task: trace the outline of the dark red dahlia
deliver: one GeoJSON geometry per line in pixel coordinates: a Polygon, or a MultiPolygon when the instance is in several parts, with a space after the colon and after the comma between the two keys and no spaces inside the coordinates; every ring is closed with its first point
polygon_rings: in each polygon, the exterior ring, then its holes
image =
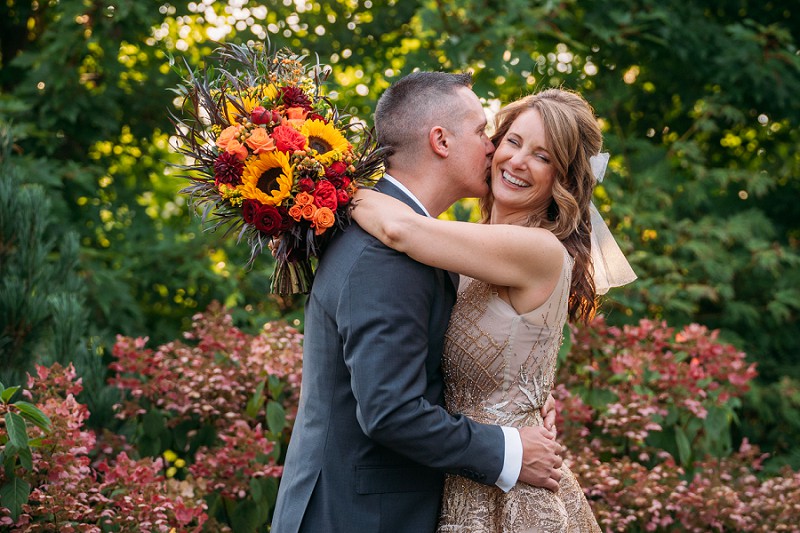
{"type": "Polygon", "coordinates": [[[218,186],[223,183],[228,185],[235,186],[241,184],[241,178],[244,167],[244,163],[238,159],[236,155],[228,152],[223,152],[214,163],[215,184],[218,186]]]}
{"type": "Polygon", "coordinates": [[[282,95],[281,99],[285,107],[300,107],[308,111],[312,109],[310,97],[298,87],[288,86],[280,87],[280,91],[282,95]]]}

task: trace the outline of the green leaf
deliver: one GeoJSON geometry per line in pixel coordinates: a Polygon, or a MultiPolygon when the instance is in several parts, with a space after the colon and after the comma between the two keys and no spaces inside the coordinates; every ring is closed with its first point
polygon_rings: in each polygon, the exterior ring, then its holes
{"type": "Polygon", "coordinates": [[[5,418],[6,426],[11,443],[19,449],[28,448],[28,439],[25,421],[21,416],[15,413],[7,412],[5,418]]]}
{"type": "Polygon", "coordinates": [[[284,384],[277,376],[271,375],[268,378],[268,387],[271,398],[275,399],[279,398],[284,388],[284,384]]]}
{"type": "Polygon", "coordinates": [[[265,402],[265,398],[263,394],[265,384],[264,380],[258,384],[252,397],[248,401],[246,407],[246,415],[252,418],[256,418],[258,414],[265,402]]]}
{"type": "Polygon", "coordinates": [[[24,417],[38,427],[46,431],[50,431],[51,427],[51,420],[39,409],[34,405],[28,402],[22,401],[17,401],[14,405],[20,410],[24,417]]]}
{"type": "Polygon", "coordinates": [[[31,471],[33,470],[33,466],[31,449],[28,447],[20,448],[18,456],[21,464],[26,470],[31,471]]]}
{"type": "Polygon", "coordinates": [[[3,390],[0,394],[0,399],[4,403],[8,403],[13,395],[21,388],[18,386],[13,386],[3,390]]]}
{"type": "MultiPolygon", "coordinates": [[[[254,478],[251,482],[251,491],[257,483],[259,487],[258,491],[259,497],[255,497],[257,492],[253,491],[253,498],[259,508],[267,512],[273,508],[277,498],[278,486],[277,478],[266,477],[264,478],[254,478]]],[[[265,521],[268,515],[263,518],[265,521]]]]}
{"type": "Polygon", "coordinates": [[[140,455],[155,457],[161,454],[163,450],[162,447],[162,440],[158,437],[153,437],[146,435],[142,435],[137,442],[140,455]]]}
{"type": "Polygon", "coordinates": [[[688,465],[691,457],[691,444],[684,431],[680,426],[675,426],[675,436],[679,454],[680,463],[683,465],[688,465]]]}
{"type": "Polygon", "coordinates": [[[44,440],[42,437],[36,437],[38,438],[33,438],[28,440],[28,446],[32,448],[36,448],[41,446],[44,440]]]}
{"type": "Polygon", "coordinates": [[[263,523],[259,521],[259,511],[258,507],[252,499],[247,499],[240,502],[236,506],[234,511],[231,516],[231,523],[234,533],[248,533],[257,531],[263,523]]]}
{"type": "Polygon", "coordinates": [[[142,419],[142,430],[146,436],[157,438],[161,435],[165,428],[164,418],[158,410],[153,410],[146,412],[142,419]]]}
{"type": "Polygon", "coordinates": [[[284,426],[286,421],[285,411],[282,405],[274,401],[270,401],[267,406],[267,421],[270,431],[276,435],[280,433],[284,426]]]}
{"type": "Polygon", "coordinates": [[[12,519],[16,520],[21,512],[22,506],[27,503],[31,488],[29,484],[24,480],[13,475],[7,483],[0,487],[0,501],[4,507],[8,508],[11,514],[12,519]]]}

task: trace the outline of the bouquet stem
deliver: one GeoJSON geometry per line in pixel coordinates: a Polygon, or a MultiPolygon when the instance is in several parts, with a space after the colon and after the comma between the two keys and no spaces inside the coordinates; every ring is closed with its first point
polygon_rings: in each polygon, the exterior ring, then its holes
{"type": "Polygon", "coordinates": [[[309,260],[300,260],[298,261],[277,261],[276,266],[271,279],[271,292],[279,295],[304,294],[310,292],[313,275],[311,264],[309,260]]]}

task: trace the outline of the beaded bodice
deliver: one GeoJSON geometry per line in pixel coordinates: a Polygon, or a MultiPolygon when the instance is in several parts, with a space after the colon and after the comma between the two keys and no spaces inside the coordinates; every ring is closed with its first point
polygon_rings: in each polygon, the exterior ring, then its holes
{"type": "Polygon", "coordinates": [[[512,306],[498,296],[493,286],[478,280],[463,277],[446,336],[443,363],[446,387],[445,397],[448,411],[452,413],[462,413],[477,421],[518,427],[522,425],[540,424],[539,408],[543,405],[552,387],[567,314],[573,260],[566,251],[561,275],[551,295],[540,307],[524,314],[518,314],[512,306]]]}

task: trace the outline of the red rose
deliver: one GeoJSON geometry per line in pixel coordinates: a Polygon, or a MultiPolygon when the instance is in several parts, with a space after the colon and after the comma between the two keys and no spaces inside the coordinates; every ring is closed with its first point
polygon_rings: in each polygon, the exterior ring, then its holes
{"type": "Polygon", "coordinates": [[[283,152],[291,153],[297,150],[304,150],[306,143],[306,137],[290,126],[277,126],[272,133],[272,137],[275,143],[277,149],[283,152]]]}
{"type": "Polygon", "coordinates": [[[242,212],[244,221],[249,224],[253,224],[257,216],[259,209],[263,204],[255,200],[248,200],[243,201],[242,208],[242,212]]]}
{"type": "Polygon", "coordinates": [[[336,187],[329,181],[323,180],[318,183],[314,194],[315,204],[319,207],[326,207],[335,211],[338,204],[336,187]]]}
{"type": "Polygon", "coordinates": [[[302,178],[298,180],[297,184],[299,191],[309,193],[313,191],[315,187],[315,184],[313,180],[309,178],[302,178]]]}
{"type": "Polygon", "coordinates": [[[283,225],[283,219],[280,213],[274,206],[268,205],[262,205],[255,216],[254,224],[257,229],[269,236],[273,236],[277,234],[283,225]]]}
{"type": "Polygon", "coordinates": [[[327,124],[328,122],[325,118],[320,115],[316,113],[309,113],[306,118],[308,120],[319,120],[327,124]]]}
{"type": "Polygon", "coordinates": [[[329,166],[325,170],[325,176],[329,179],[333,177],[342,176],[347,170],[347,165],[340,161],[336,161],[329,166]]]}
{"type": "Polygon", "coordinates": [[[281,206],[276,208],[281,216],[281,224],[279,230],[281,232],[287,231],[291,228],[294,223],[293,218],[289,215],[288,211],[285,207],[281,206]]]}
{"type": "Polygon", "coordinates": [[[346,190],[337,190],[337,198],[339,206],[347,204],[350,200],[350,197],[346,190]]]}

